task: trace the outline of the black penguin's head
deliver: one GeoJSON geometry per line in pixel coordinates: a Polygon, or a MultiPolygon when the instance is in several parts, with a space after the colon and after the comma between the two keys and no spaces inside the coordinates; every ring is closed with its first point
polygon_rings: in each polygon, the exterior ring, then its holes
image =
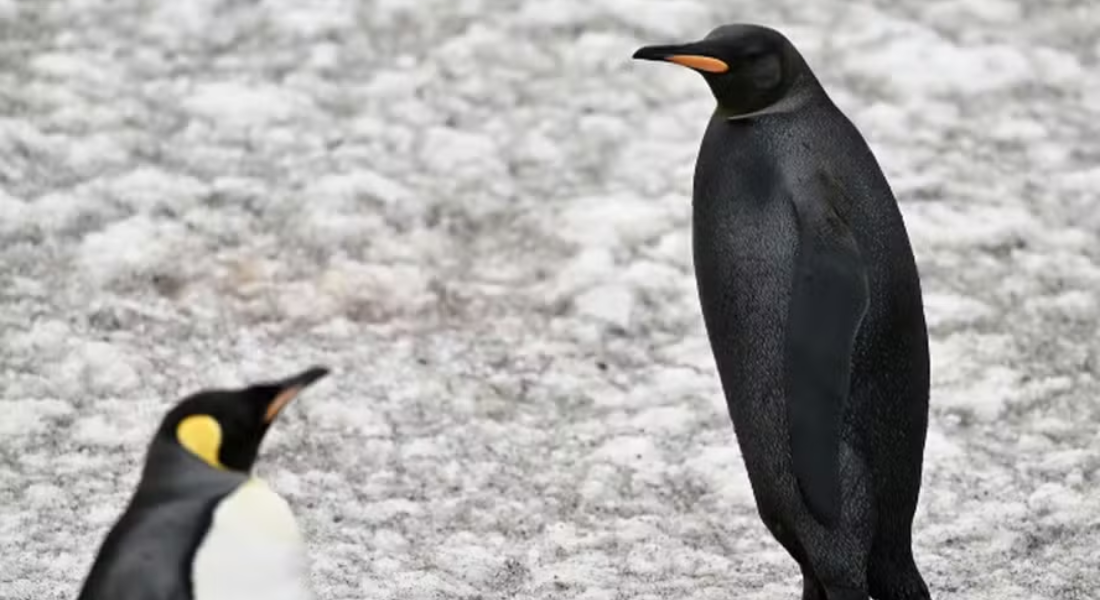
{"type": "Polygon", "coordinates": [[[177,445],[213,468],[248,473],[253,466],[261,443],[270,425],[287,404],[305,388],[328,374],[328,370],[322,367],[315,367],[277,382],[262,383],[238,390],[210,390],[199,392],[180,401],[165,417],[153,441],[154,446],[163,444],[177,445]]]}
{"type": "Polygon", "coordinates": [[[734,24],[718,27],[700,41],[685,44],[648,46],[641,48],[633,54],[634,59],[667,61],[691,68],[703,75],[713,93],[721,111],[730,116],[739,116],[764,110],[780,101],[800,83],[812,78],[807,65],[789,40],[777,31],[763,26],[743,24],[734,24]]]}

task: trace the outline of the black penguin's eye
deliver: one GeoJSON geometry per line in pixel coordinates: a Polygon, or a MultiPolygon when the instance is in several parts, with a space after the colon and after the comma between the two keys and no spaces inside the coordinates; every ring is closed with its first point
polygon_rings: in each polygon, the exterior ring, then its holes
{"type": "Polygon", "coordinates": [[[764,58],[768,53],[762,48],[752,48],[741,54],[740,58],[742,61],[750,63],[758,61],[764,58]]]}

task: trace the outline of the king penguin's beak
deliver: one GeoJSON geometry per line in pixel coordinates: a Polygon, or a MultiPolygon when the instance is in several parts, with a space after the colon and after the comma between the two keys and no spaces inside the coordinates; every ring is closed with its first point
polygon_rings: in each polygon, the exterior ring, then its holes
{"type": "Polygon", "coordinates": [[[267,407],[264,418],[266,423],[271,423],[288,403],[296,397],[305,388],[327,375],[329,370],[323,367],[313,367],[299,374],[290,377],[274,384],[278,391],[267,407]]]}
{"type": "Polygon", "coordinates": [[[700,71],[708,73],[723,73],[729,70],[729,65],[723,61],[700,52],[697,44],[683,44],[681,45],[665,45],[647,46],[639,49],[633,54],[634,59],[672,62],[700,71]]]}

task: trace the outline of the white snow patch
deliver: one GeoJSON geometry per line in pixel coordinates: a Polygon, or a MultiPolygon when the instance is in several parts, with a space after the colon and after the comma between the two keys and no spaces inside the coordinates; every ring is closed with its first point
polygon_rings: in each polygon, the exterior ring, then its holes
{"type": "Polygon", "coordinates": [[[578,198],[569,203],[560,216],[560,233],[568,240],[588,246],[618,247],[639,243],[664,232],[668,225],[667,209],[660,204],[633,196],[617,196],[591,197],[578,198]]]}
{"type": "MultiPolygon", "coordinates": [[[[405,101],[409,96],[414,96],[416,91],[431,81],[431,73],[423,69],[405,69],[383,68],[373,73],[370,79],[363,85],[363,93],[378,101],[405,101]]],[[[371,124],[375,116],[366,113],[358,121],[360,128],[365,128],[364,133],[368,133],[375,128],[386,126],[382,122],[371,124]]]]}
{"type": "Polygon", "coordinates": [[[1032,50],[1030,55],[1036,72],[1044,82],[1060,85],[1077,86],[1081,80],[1088,77],[1085,69],[1074,54],[1046,47],[1037,47],[1032,50]]]}
{"type": "Polygon", "coordinates": [[[19,5],[17,4],[17,0],[0,0],[0,20],[9,21],[13,21],[19,14],[19,5]]]}
{"type": "Polygon", "coordinates": [[[105,133],[98,133],[77,138],[73,138],[67,148],[68,152],[67,164],[76,172],[89,177],[101,175],[125,164],[130,157],[130,153],[122,142],[112,135],[105,133]]]}
{"type": "Polygon", "coordinates": [[[1098,310],[1097,292],[1081,290],[1071,290],[1052,296],[1045,296],[1028,298],[1025,302],[1024,306],[1026,310],[1056,314],[1082,321],[1094,320],[1098,310]]]}
{"type": "Polygon", "coordinates": [[[25,499],[30,501],[38,506],[46,507],[55,506],[61,502],[66,496],[61,488],[47,483],[36,483],[29,486],[25,491],[25,499]]]}
{"type": "Polygon", "coordinates": [[[710,13],[706,6],[692,0],[606,0],[595,5],[603,12],[631,26],[643,29],[657,36],[671,37],[683,35],[685,31],[705,30],[710,13]]]}
{"type": "Polygon", "coordinates": [[[910,234],[923,245],[945,247],[994,247],[1013,244],[1018,240],[1035,239],[1039,228],[1035,216],[1022,206],[1014,205],[995,206],[975,204],[962,206],[938,202],[925,202],[904,205],[905,220],[910,234]]]}
{"type": "Polygon", "coordinates": [[[269,22],[273,23],[278,29],[311,38],[323,34],[337,32],[354,26],[356,22],[355,3],[348,0],[313,0],[307,4],[292,0],[263,0],[261,4],[269,22]]]}
{"type": "Polygon", "coordinates": [[[574,299],[576,315],[596,319],[614,325],[620,328],[625,328],[629,325],[635,302],[635,293],[630,287],[620,284],[611,283],[589,289],[574,299]]]}
{"type": "Polygon", "coordinates": [[[864,132],[868,138],[879,137],[892,139],[903,140],[912,133],[911,124],[911,113],[896,104],[878,101],[862,108],[853,106],[852,120],[858,123],[860,130],[864,132]]]}
{"type": "Polygon", "coordinates": [[[937,389],[934,403],[937,409],[959,410],[971,413],[979,420],[988,422],[993,421],[999,417],[1008,404],[1015,400],[1019,390],[1021,379],[1020,373],[1008,367],[997,365],[992,365],[977,371],[971,380],[960,385],[946,386],[937,389]]]}
{"type": "Polygon", "coordinates": [[[412,192],[404,185],[390,178],[369,170],[361,169],[351,173],[330,174],[322,176],[308,186],[302,193],[306,201],[310,203],[321,199],[328,206],[345,211],[351,211],[357,208],[364,209],[368,206],[359,201],[376,201],[384,205],[404,202],[411,198],[412,192]]]}
{"type": "Polygon", "coordinates": [[[573,26],[589,21],[596,12],[598,7],[595,3],[578,0],[558,0],[552,3],[546,2],[524,2],[516,15],[517,22],[522,26],[535,29],[573,26]]]}
{"type": "Polygon", "coordinates": [[[544,565],[539,565],[532,569],[532,584],[536,586],[551,585],[560,590],[562,585],[568,588],[586,588],[590,586],[598,587],[607,586],[612,588],[619,575],[618,570],[611,562],[610,557],[603,551],[593,550],[565,557],[558,562],[544,565]]]}
{"type": "Polygon", "coordinates": [[[344,313],[358,312],[360,317],[381,319],[389,315],[413,313],[424,308],[435,301],[435,295],[429,291],[430,279],[423,266],[415,264],[392,264],[364,263],[348,260],[336,260],[321,274],[318,284],[319,291],[336,303],[344,313]]]}
{"type": "MultiPolygon", "coordinates": [[[[926,461],[930,462],[939,461],[947,461],[961,457],[963,452],[959,445],[945,436],[942,432],[934,428],[930,428],[926,434],[925,451],[924,455],[926,461]]],[[[934,402],[938,402],[938,397],[933,399],[934,402]]]]}
{"type": "Polygon", "coordinates": [[[151,30],[167,39],[177,39],[200,33],[210,28],[215,20],[215,13],[226,4],[225,0],[190,0],[186,2],[171,2],[157,3],[150,19],[151,30]]]}
{"type": "Polygon", "coordinates": [[[1046,127],[1038,121],[1025,118],[1005,119],[994,124],[989,131],[990,136],[998,140],[1008,142],[1035,142],[1045,139],[1049,134],[1046,127]]]}
{"type": "Polygon", "coordinates": [[[1064,515],[1071,514],[1079,509],[1082,503],[1079,495],[1062,485],[1054,482],[1047,482],[1039,486],[1027,499],[1028,508],[1040,515],[1060,514],[1064,515]]]}
{"type": "Polygon", "coordinates": [[[421,156],[426,166],[436,172],[447,173],[449,177],[456,177],[460,179],[472,179],[501,171],[504,167],[500,160],[500,150],[492,138],[476,132],[446,127],[433,127],[426,132],[421,146],[421,156]]]}
{"type": "Polygon", "coordinates": [[[77,443],[103,447],[117,447],[136,446],[152,433],[139,426],[133,419],[124,417],[124,413],[116,413],[111,415],[95,414],[84,416],[75,422],[71,436],[73,441],[77,443]]]}
{"type": "Polygon", "coordinates": [[[1022,11],[1021,5],[1010,0],[941,0],[927,5],[923,10],[926,15],[938,21],[948,23],[964,23],[975,20],[983,21],[988,23],[1007,24],[1016,21],[1020,18],[1022,11]]]}
{"type": "Polygon", "coordinates": [[[555,296],[566,296],[604,281],[611,274],[615,271],[615,261],[610,249],[602,247],[587,247],[570,258],[558,272],[554,280],[555,296]]]}
{"type": "Polygon", "coordinates": [[[662,454],[649,438],[634,436],[619,436],[606,441],[601,447],[594,452],[592,456],[620,466],[634,468],[662,462],[662,454]]]}
{"type": "MultiPolygon", "coordinates": [[[[695,286],[692,275],[667,264],[650,260],[638,259],[628,264],[623,280],[640,289],[693,291],[695,286]]],[[[686,300],[690,299],[689,303],[694,303],[695,299],[690,297],[694,294],[688,294],[686,300]]]]}
{"type": "Polygon", "coordinates": [[[311,421],[316,423],[318,427],[356,431],[356,435],[374,437],[388,438],[393,436],[392,426],[373,408],[359,404],[342,401],[325,401],[312,401],[309,406],[311,421]]]}
{"type": "Polygon", "coordinates": [[[123,394],[138,388],[142,383],[139,373],[144,371],[148,368],[140,358],[131,355],[118,346],[103,341],[86,341],[72,350],[61,366],[62,381],[74,395],[83,396],[99,393],[113,395],[123,394]]]}
{"type": "Polygon", "coordinates": [[[5,417],[0,420],[0,439],[10,440],[18,437],[39,435],[50,426],[52,419],[71,415],[73,411],[70,405],[62,401],[54,399],[36,399],[26,398],[14,403],[9,403],[9,407],[5,412],[5,417]]]}
{"type": "Polygon", "coordinates": [[[302,191],[300,209],[304,223],[296,229],[297,234],[308,239],[310,243],[322,248],[331,246],[334,241],[364,246],[370,245],[385,237],[390,229],[383,217],[383,212],[398,213],[407,213],[413,196],[411,191],[402,184],[380,174],[365,170],[360,172],[322,176],[302,191]]]}
{"type": "MultiPolygon", "coordinates": [[[[713,389],[711,379],[712,373],[710,369],[713,363],[708,341],[704,338],[702,344],[702,350],[707,358],[705,362],[699,363],[701,370],[697,370],[684,366],[667,366],[654,373],[649,382],[651,386],[644,392],[652,396],[663,397],[673,399],[708,393],[713,389]]],[[[633,393],[643,392],[639,389],[633,393]]]]}
{"type": "Polygon", "coordinates": [[[398,531],[383,528],[374,532],[371,547],[377,551],[388,553],[393,553],[404,552],[408,550],[411,544],[409,540],[398,531]]]}
{"type": "MultiPolygon", "coordinates": [[[[658,434],[663,435],[676,434],[687,430],[689,425],[694,421],[694,414],[690,410],[677,406],[663,406],[651,408],[635,416],[631,421],[631,426],[635,427],[648,434],[658,434]]],[[[646,392],[650,395],[654,392],[646,392]]]]}
{"type": "Polygon", "coordinates": [[[401,455],[404,460],[414,459],[431,458],[444,455],[446,454],[446,448],[437,440],[433,438],[421,437],[412,440],[402,445],[401,450],[401,455]]]}
{"type": "Polygon", "coordinates": [[[922,299],[929,328],[971,325],[995,316],[993,308],[981,301],[974,298],[946,292],[925,292],[922,299]]]}
{"type": "Polygon", "coordinates": [[[443,569],[460,578],[467,583],[478,586],[487,586],[503,562],[503,559],[487,548],[483,547],[480,537],[458,535],[451,538],[443,546],[436,549],[434,555],[435,562],[443,569]]]}
{"type": "Polygon", "coordinates": [[[18,198],[12,196],[0,189],[0,233],[10,233],[19,230],[23,228],[31,212],[26,202],[18,198]]]}
{"type": "Polygon", "coordinates": [[[567,522],[556,522],[546,527],[544,539],[545,543],[551,544],[567,552],[572,552],[590,545],[591,539],[585,537],[579,534],[575,524],[567,522]]]}
{"type": "Polygon", "coordinates": [[[683,466],[716,493],[724,503],[742,506],[755,506],[755,501],[742,458],[735,439],[731,433],[728,445],[702,447],[684,462],[683,466]]]}
{"type": "Polygon", "coordinates": [[[52,192],[39,197],[28,204],[30,212],[29,218],[37,226],[48,232],[57,232],[72,228],[78,224],[81,218],[89,215],[102,214],[106,208],[98,200],[87,195],[64,192],[52,192]]]}
{"type": "Polygon", "coordinates": [[[72,331],[68,324],[63,321],[55,319],[36,320],[26,332],[13,332],[5,338],[7,349],[15,353],[30,354],[39,354],[47,356],[60,352],[69,344],[72,331]]]}
{"type": "Polygon", "coordinates": [[[96,62],[88,56],[52,52],[36,55],[30,62],[29,67],[45,75],[71,82],[80,81],[91,83],[108,84],[116,82],[119,78],[119,74],[113,71],[109,66],[96,62]]]}
{"type": "Polygon", "coordinates": [[[149,275],[158,270],[169,272],[178,271],[168,266],[185,260],[187,254],[181,250],[186,240],[182,227],[174,221],[156,220],[140,214],[112,224],[103,230],[86,235],[81,244],[78,259],[84,274],[97,284],[102,285],[128,277],[149,275]]]}
{"type": "Polygon", "coordinates": [[[369,523],[385,523],[399,516],[417,516],[423,514],[423,508],[418,504],[409,500],[394,498],[377,502],[366,504],[362,507],[362,514],[369,523]]]}
{"type": "Polygon", "coordinates": [[[932,30],[914,26],[899,29],[895,34],[877,42],[874,50],[861,46],[850,48],[844,52],[844,63],[850,74],[875,80],[891,89],[911,102],[927,96],[961,95],[970,96],[1002,91],[1027,82],[1033,75],[1030,65],[1024,55],[1017,49],[1007,45],[959,46],[932,30]]]}
{"type": "Polygon", "coordinates": [[[184,108],[196,116],[207,118],[223,126],[236,127],[261,127],[286,122],[308,110],[313,110],[310,98],[286,88],[267,83],[248,84],[234,81],[201,82],[190,95],[182,101],[184,108]]]}
{"type": "Polygon", "coordinates": [[[207,190],[207,186],[198,180],[187,175],[167,172],[153,166],[140,166],[115,178],[108,183],[108,191],[112,199],[138,212],[146,213],[166,209],[176,212],[183,212],[195,204],[207,190]]]}

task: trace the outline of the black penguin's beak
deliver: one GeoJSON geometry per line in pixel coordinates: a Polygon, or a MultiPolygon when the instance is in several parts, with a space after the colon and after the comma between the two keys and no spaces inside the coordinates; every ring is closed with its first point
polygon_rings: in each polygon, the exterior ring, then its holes
{"type": "Polygon", "coordinates": [[[726,62],[708,55],[701,43],[690,43],[692,44],[646,46],[636,51],[633,56],[634,59],[671,62],[703,72],[716,74],[725,72],[729,70],[729,66],[726,62]]]}
{"type": "Polygon", "coordinates": [[[323,367],[313,367],[299,374],[292,376],[274,384],[277,391],[273,399],[269,402],[265,412],[264,419],[265,423],[271,423],[288,403],[300,394],[302,390],[327,375],[329,370],[323,367]]]}

